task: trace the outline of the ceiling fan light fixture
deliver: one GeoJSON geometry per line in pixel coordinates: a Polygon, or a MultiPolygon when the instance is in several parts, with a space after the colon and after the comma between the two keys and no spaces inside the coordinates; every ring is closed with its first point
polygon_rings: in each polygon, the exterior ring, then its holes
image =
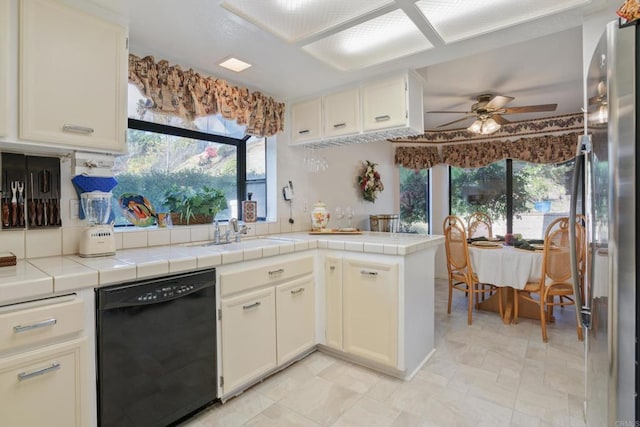
{"type": "Polygon", "coordinates": [[[493,118],[487,118],[483,123],[482,128],[480,133],[485,134],[491,134],[497,131],[501,128],[501,125],[496,122],[493,118]]]}
{"type": "Polygon", "coordinates": [[[477,134],[481,133],[482,127],[482,122],[480,119],[476,119],[467,129],[468,131],[472,133],[477,133],[477,134]]]}
{"type": "Polygon", "coordinates": [[[488,118],[479,118],[474,121],[467,129],[469,132],[479,134],[486,135],[491,134],[497,131],[501,128],[501,125],[494,120],[494,119],[490,117],[488,118]]]}

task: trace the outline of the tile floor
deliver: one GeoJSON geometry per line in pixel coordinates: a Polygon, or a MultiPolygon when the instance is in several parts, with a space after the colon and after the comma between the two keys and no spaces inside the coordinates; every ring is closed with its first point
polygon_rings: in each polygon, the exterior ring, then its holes
{"type": "Polygon", "coordinates": [[[446,314],[447,282],[438,280],[436,284],[436,353],[411,381],[405,382],[335,358],[320,352],[316,352],[222,405],[216,405],[186,422],[182,427],[248,426],[471,426],[585,426],[582,417],[582,399],[584,388],[583,346],[576,338],[574,308],[556,309],[556,323],[549,326],[549,343],[542,343],[539,322],[522,318],[517,325],[503,325],[497,313],[474,311],[472,327],[466,324],[466,299],[463,293],[454,291],[454,307],[450,316],[446,314]]]}

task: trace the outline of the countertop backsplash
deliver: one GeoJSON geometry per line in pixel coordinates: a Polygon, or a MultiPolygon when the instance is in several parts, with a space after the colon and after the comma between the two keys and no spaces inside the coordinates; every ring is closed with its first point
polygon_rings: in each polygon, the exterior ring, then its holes
{"type": "MultiPolygon", "coordinates": [[[[52,229],[20,230],[3,230],[0,234],[0,252],[12,252],[19,259],[66,255],[73,255],[78,253],[79,243],[84,226],[82,221],[78,220],[76,225],[52,229]]],[[[145,227],[119,227],[115,229],[116,250],[170,245],[201,241],[213,241],[214,225],[205,225],[179,226],[160,228],[155,226],[145,227]]],[[[311,231],[310,215],[306,215],[294,216],[294,223],[290,225],[288,216],[274,220],[248,224],[248,233],[243,238],[293,232],[311,231]]],[[[354,226],[364,230],[368,230],[368,218],[354,218],[354,226]]],[[[223,235],[226,230],[226,222],[220,225],[223,235]]]]}

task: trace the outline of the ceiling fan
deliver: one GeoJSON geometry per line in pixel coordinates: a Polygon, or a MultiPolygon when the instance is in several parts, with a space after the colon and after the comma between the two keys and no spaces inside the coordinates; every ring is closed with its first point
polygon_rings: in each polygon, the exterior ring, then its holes
{"type": "Polygon", "coordinates": [[[501,126],[511,122],[502,115],[535,112],[555,111],[557,104],[545,104],[505,108],[506,105],[515,99],[514,97],[488,94],[481,94],[476,97],[477,102],[472,105],[470,111],[429,111],[426,113],[450,113],[465,114],[465,117],[437,126],[438,128],[443,127],[475,117],[475,121],[467,128],[468,131],[481,134],[490,134],[499,130],[501,126]]]}

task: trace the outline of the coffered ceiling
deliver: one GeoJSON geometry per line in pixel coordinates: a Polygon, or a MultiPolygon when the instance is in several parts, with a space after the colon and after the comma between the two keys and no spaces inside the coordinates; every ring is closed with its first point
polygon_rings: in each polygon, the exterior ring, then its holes
{"type": "MultiPolygon", "coordinates": [[[[417,70],[425,79],[425,110],[468,109],[478,93],[496,93],[516,97],[510,106],[544,103],[559,103],[558,113],[578,111],[581,104],[582,43],[580,25],[584,16],[613,6],[609,0],[271,0],[132,0],[125,5],[129,24],[131,52],[138,55],[150,55],[269,94],[280,100],[289,101],[347,86],[407,68],[417,70]],[[239,74],[229,71],[217,65],[231,56],[253,65],[239,74]],[[564,102],[561,98],[577,94],[577,99],[564,102]]],[[[450,120],[445,113],[433,118],[427,115],[425,124],[427,129],[450,120]]]]}

